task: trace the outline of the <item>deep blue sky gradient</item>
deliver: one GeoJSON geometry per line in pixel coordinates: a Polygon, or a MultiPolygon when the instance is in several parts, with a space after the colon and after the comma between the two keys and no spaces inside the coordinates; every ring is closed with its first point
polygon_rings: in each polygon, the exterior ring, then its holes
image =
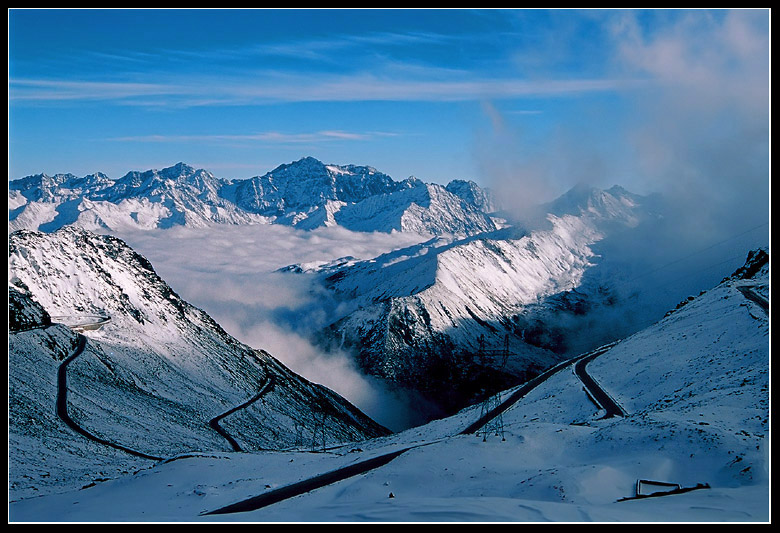
{"type": "MultiPolygon", "coordinates": [[[[369,164],[399,180],[414,175],[426,181],[443,182],[462,177],[490,185],[501,174],[520,167],[546,183],[549,194],[584,180],[607,186],[618,182],[641,192],[653,188],[653,172],[637,164],[645,144],[637,126],[658,115],[658,108],[644,105],[649,100],[661,106],[676,53],[665,54],[665,43],[681,44],[682,55],[702,39],[722,39],[737,67],[717,63],[717,75],[740,74],[741,49],[754,42],[739,37],[744,26],[768,41],[768,10],[731,13],[726,11],[518,10],[44,10],[10,9],[9,18],[9,180],[40,172],[85,174],[101,171],[116,179],[128,171],[164,167],[182,161],[224,177],[245,178],[262,174],[279,165],[311,154],[329,164],[369,164]]],[[[733,101],[716,97],[711,105],[715,113],[732,113],[733,101]]],[[[698,72],[695,54],[684,63],[685,72],[698,72]]],[[[709,69],[705,53],[701,63],[709,69]]]]}

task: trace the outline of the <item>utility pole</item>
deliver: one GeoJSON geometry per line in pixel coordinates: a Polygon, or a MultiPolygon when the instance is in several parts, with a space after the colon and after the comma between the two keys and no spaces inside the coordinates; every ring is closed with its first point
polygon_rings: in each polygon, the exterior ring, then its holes
{"type": "Polygon", "coordinates": [[[299,423],[296,419],[294,423],[295,431],[295,435],[294,446],[297,447],[301,447],[303,444],[302,430],[300,422],[299,423]]]}
{"type": "Polygon", "coordinates": [[[315,414],[314,426],[312,435],[311,448],[311,452],[317,451],[318,446],[321,450],[325,450],[326,446],[326,435],[325,414],[322,413],[315,414]],[[322,440],[318,443],[318,436],[322,440]]]}
{"type": "MultiPolygon", "coordinates": [[[[504,370],[509,357],[509,337],[507,333],[504,339],[504,346],[502,350],[485,350],[485,344],[484,335],[480,335],[479,342],[478,356],[481,367],[484,369],[488,357],[499,357],[499,369],[504,370]]],[[[505,441],[503,417],[502,412],[498,412],[498,414],[488,419],[484,426],[475,433],[478,436],[482,435],[484,443],[487,439],[488,433],[495,431],[495,436],[501,436],[502,441],[505,441]]],[[[481,406],[480,418],[488,416],[492,411],[497,411],[502,402],[500,390],[497,394],[484,396],[481,406]]],[[[482,388],[483,395],[487,394],[486,388],[482,388]]]]}

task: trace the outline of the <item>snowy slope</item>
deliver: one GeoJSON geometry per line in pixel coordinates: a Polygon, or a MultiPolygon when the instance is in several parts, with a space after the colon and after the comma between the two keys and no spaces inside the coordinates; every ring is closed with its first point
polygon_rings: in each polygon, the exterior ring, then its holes
{"type": "MultiPolygon", "coordinates": [[[[640,198],[615,187],[605,192],[594,188],[579,188],[549,208],[546,224],[528,232],[515,228],[478,232],[472,237],[457,239],[440,238],[365,261],[340,265],[325,265],[315,270],[327,287],[357,310],[343,317],[337,317],[323,335],[325,344],[354,350],[361,366],[368,373],[436,396],[450,396],[453,388],[468,387],[473,378],[466,367],[479,350],[481,338],[487,350],[501,350],[508,334],[512,354],[504,371],[518,378],[534,374],[558,361],[568,349],[565,329],[554,321],[561,312],[580,312],[577,307],[600,305],[603,297],[594,287],[583,286],[585,277],[600,259],[591,248],[617,230],[628,231],[648,216],[640,198]],[[438,380],[433,377],[443,360],[448,366],[463,367],[460,378],[446,372],[438,380]]],[[[464,389],[461,400],[472,394],[464,389]]],[[[593,335],[591,345],[602,340],[593,335]]]]}
{"type": "Polygon", "coordinates": [[[335,220],[339,225],[354,231],[400,231],[424,234],[441,235],[451,234],[462,237],[495,230],[496,226],[490,217],[477,206],[448,191],[447,188],[434,184],[425,184],[418,180],[411,179],[406,181],[409,185],[400,191],[369,197],[360,202],[344,206],[335,215],[335,220]]]}
{"type": "MultiPolygon", "coordinates": [[[[266,352],[243,345],[223,331],[207,314],[182,300],[155,272],[149,262],[115,237],[97,235],[71,226],[50,234],[22,231],[9,235],[9,283],[37,302],[56,323],[77,324],[98,316],[109,319],[98,329],[84,329],[88,341],[84,353],[68,364],[68,400],[73,418],[99,437],[152,456],[167,457],[184,452],[234,449],[229,441],[208,425],[210,420],[263,392],[262,399],[231,415],[222,424],[243,449],[278,449],[291,446],[302,438],[311,438],[317,427],[324,428],[324,439],[329,442],[360,440],[387,432],[335,393],[295,375],[266,352]]],[[[11,414],[12,449],[10,453],[13,483],[22,496],[43,488],[37,474],[30,476],[28,468],[39,472],[70,464],[69,456],[88,453],[76,443],[63,449],[55,445],[67,429],[49,414],[42,419],[38,442],[27,439],[26,419],[51,411],[58,364],[75,349],[77,337],[61,325],[9,334],[9,401],[19,409],[11,414]],[[56,464],[42,464],[27,457],[38,446],[56,457],[56,464]]],[[[28,310],[34,306],[26,302],[17,308],[28,310]]],[[[67,476],[56,471],[58,481],[67,476]]],[[[36,321],[45,326],[45,316],[36,321]]]]}
{"type": "MultiPolygon", "coordinates": [[[[91,441],[68,429],[56,413],[58,370],[63,360],[71,354],[78,344],[77,334],[61,323],[50,327],[9,334],[8,417],[8,459],[9,501],[77,489],[102,479],[115,478],[150,466],[154,462],[91,441]]],[[[95,392],[95,387],[91,386],[85,391],[73,389],[69,395],[71,410],[79,408],[78,414],[73,412],[74,417],[102,436],[113,437],[118,432],[108,424],[121,424],[130,421],[135,428],[155,419],[156,409],[143,418],[131,412],[125,417],[109,412],[115,402],[104,402],[95,392]]],[[[102,350],[98,351],[97,345],[90,343],[82,356],[86,360],[104,361],[102,350]]],[[[127,382],[123,388],[114,388],[111,393],[117,396],[126,396],[126,390],[132,391],[132,382],[127,382]]],[[[71,377],[78,378],[81,370],[74,365],[71,377]]]]}
{"type": "Polygon", "coordinates": [[[413,178],[398,182],[371,167],[352,165],[327,165],[311,157],[280,166],[264,175],[242,180],[228,180],[216,177],[208,171],[181,163],[159,170],[133,171],[114,181],[99,173],[80,178],[69,174],[31,176],[9,182],[9,231],[28,229],[50,232],[69,224],[92,230],[115,230],[166,228],[174,226],[201,227],[213,224],[243,224],[278,223],[305,229],[339,224],[355,231],[422,231],[432,233],[472,233],[494,228],[493,222],[483,211],[490,206],[489,194],[472,182],[453,181],[447,188],[437,185],[427,185],[413,178]]]}
{"type": "Polygon", "coordinates": [[[82,491],[12,503],[9,508],[10,520],[108,521],[319,522],[769,522],[769,316],[737,289],[745,285],[769,287],[768,267],[764,266],[751,276],[731,278],[676,309],[659,322],[623,340],[590,363],[587,370],[627,410],[627,416],[602,419],[603,412],[590,400],[570,366],[553,375],[503,413],[504,439],[460,434],[481,412],[478,404],[455,415],[394,435],[319,454],[303,452],[228,454],[183,459],[82,491]],[[216,515],[202,513],[392,451],[408,450],[383,466],[254,511],[216,515]],[[706,487],[681,494],[632,500],[639,479],[706,487]]]}

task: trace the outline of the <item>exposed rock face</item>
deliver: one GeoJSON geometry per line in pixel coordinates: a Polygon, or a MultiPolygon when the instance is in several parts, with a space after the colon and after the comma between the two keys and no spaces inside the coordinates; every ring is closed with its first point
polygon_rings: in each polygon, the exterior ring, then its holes
{"type": "Polygon", "coordinates": [[[46,327],[51,324],[51,318],[44,308],[34,300],[33,300],[25,288],[9,285],[8,291],[9,309],[9,331],[14,333],[32,329],[46,327]]]}

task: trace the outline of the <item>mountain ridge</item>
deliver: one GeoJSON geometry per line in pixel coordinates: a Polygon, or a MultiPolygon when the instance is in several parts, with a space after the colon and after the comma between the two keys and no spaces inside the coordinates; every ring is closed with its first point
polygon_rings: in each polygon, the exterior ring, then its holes
{"type": "Polygon", "coordinates": [[[474,373],[482,370],[472,366],[482,349],[499,350],[505,345],[512,354],[504,369],[488,362],[496,383],[507,383],[534,375],[557,362],[575,347],[576,335],[591,336],[590,345],[615,340],[595,336],[591,330],[578,333],[579,320],[593,309],[627,305],[602,286],[587,280],[591,270],[605,263],[593,250],[594,245],[609,238],[612,233],[630,231],[645,221],[653,221],[653,213],[645,211],[641,198],[618,187],[605,191],[588,187],[571,195],[584,201],[574,214],[568,197],[565,210],[547,213],[546,224],[532,229],[510,227],[482,232],[460,239],[436,238],[363,261],[342,260],[318,265],[290,265],[284,272],[313,276],[336,297],[350,303],[350,312],[333,320],[317,337],[324,347],[352,350],[363,371],[400,385],[426,392],[432,401],[444,397],[445,412],[462,405],[457,404],[478,391],[469,390],[474,373]],[[441,372],[440,361],[449,361],[455,372],[441,372]],[[452,391],[463,387],[460,400],[452,391]]]}
{"type": "MultiPolygon", "coordinates": [[[[769,316],[737,290],[746,284],[768,290],[769,269],[758,251],[735,273],[662,320],[603,349],[586,371],[624,410],[624,414],[605,419],[603,410],[583,389],[582,378],[569,370],[559,371],[524,394],[502,414],[501,434],[483,431],[485,439],[461,434],[481,417],[479,402],[452,416],[331,454],[203,454],[161,464],[135,475],[100,483],[88,490],[9,502],[9,515],[15,520],[133,521],[141,517],[148,520],[213,521],[206,513],[241,502],[279,495],[271,506],[224,516],[224,520],[251,522],[327,521],[342,522],[588,522],[765,522],[771,518],[769,316]],[[366,475],[348,475],[361,464],[390,456],[366,475]],[[661,492],[648,499],[644,480],[661,492]]],[[[503,398],[512,399],[519,388],[504,391],[503,398]]]]}
{"type": "Polygon", "coordinates": [[[196,227],[216,223],[239,224],[280,223],[306,229],[339,224],[356,231],[428,231],[435,234],[447,233],[455,220],[454,231],[467,234],[494,228],[493,223],[485,209],[494,207],[489,194],[473,182],[454,181],[447,187],[424,183],[415,177],[398,181],[370,166],[325,164],[311,156],[280,165],[265,174],[245,179],[224,179],[181,162],[159,170],[131,171],[114,181],[100,172],[79,178],[71,174],[33,175],[9,182],[9,230],[22,229],[53,231],[71,223],[88,229],[165,228],[179,225],[196,227]],[[380,224],[366,226],[366,211],[394,211],[380,224]],[[455,215],[440,223],[438,217],[454,210],[455,215]],[[361,204],[369,200],[373,208],[361,204]]]}
{"type": "MultiPolygon", "coordinates": [[[[321,442],[355,441],[390,433],[339,395],[296,374],[264,350],[250,348],[229,335],[207,313],[183,300],[155,271],[151,263],[119,239],[70,226],[49,234],[22,230],[9,235],[9,294],[13,299],[9,309],[13,331],[9,330],[9,431],[11,467],[16,473],[12,490],[27,495],[56,483],[60,476],[71,477],[78,468],[66,475],[70,461],[86,470],[70,480],[71,484],[90,471],[96,476],[95,466],[81,456],[96,445],[68,432],[49,412],[57,387],[57,366],[74,348],[79,334],[63,324],[82,322],[76,319],[93,316],[108,317],[93,328],[80,328],[87,347],[68,367],[68,410],[75,421],[100,438],[152,456],[167,457],[206,450],[232,450],[230,444],[208,423],[215,417],[231,410],[263,391],[262,401],[250,404],[220,423],[244,450],[283,449],[306,443],[316,433],[321,442]],[[64,446],[48,448],[46,442],[28,450],[27,441],[44,435],[64,446]],[[33,457],[37,453],[53,457],[48,466],[33,457]],[[57,473],[51,478],[41,478],[46,468],[57,473]]],[[[99,456],[109,460],[117,454],[100,452],[99,456]]]]}

